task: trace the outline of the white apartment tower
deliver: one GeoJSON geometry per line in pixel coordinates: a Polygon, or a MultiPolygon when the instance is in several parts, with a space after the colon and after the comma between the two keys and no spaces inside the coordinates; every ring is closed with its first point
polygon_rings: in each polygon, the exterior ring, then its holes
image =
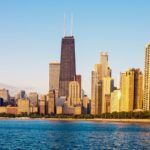
{"type": "Polygon", "coordinates": [[[145,60],[144,75],[144,94],[143,105],[143,109],[149,111],[150,109],[150,43],[148,44],[147,45],[145,49],[145,60]]]}

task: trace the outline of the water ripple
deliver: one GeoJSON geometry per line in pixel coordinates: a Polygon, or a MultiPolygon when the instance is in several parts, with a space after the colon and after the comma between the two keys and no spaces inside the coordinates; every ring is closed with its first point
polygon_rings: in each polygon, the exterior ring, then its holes
{"type": "Polygon", "coordinates": [[[145,149],[143,150],[149,149],[150,145],[150,125],[146,124],[112,123],[85,122],[66,122],[60,121],[56,122],[44,121],[24,121],[8,120],[0,121],[0,150],[40,150],[55,149],[59,149],[63,150],[65,149],[69,150],[73,149],[77,150],[86,149],[97,150],[102,149],[130,149],[134,150],[141,149],[145,149]]]}

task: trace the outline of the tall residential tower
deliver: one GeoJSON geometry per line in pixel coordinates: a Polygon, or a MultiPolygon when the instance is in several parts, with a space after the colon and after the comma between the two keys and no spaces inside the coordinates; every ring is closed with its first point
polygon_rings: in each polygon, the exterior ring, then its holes
{"type": "Polygon", "coordinates": [[[146,46],[145,53],[145,61],[144,76],[144,93],[143,106],[144,110],[150,110],[150,43],[146,46]]]}
{"type": "Polygon", "coordinates": [[[142,109],[142,103],[143,95],[142,91],[143,79],[142,71],[141,73],[140,69],[133,69],[135,68],[131,69],[127,71],[126,72],[121,74],[121,87],[120,85],[121,89],[121,106],[120,110],[122,111],[126,111],[127,112],[132,111],[136,109],[142,109]]]}

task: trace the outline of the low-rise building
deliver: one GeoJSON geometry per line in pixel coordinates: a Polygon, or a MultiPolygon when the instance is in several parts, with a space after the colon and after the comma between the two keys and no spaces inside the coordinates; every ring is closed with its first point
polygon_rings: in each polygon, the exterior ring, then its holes
{"type": "Polygon", "coordinates": [[[3,113],[7,113],[6,107],[0,107],[0,114],[3,113]]]}
{"type": "Polygon", "coordinates": [[[81,106],[76,106],[74,109],[74,114],[77,115],[81,115],[82,114],[82,110],[81,106]]]}
{"type": "Polygon", "coordinates": [[[17,115],[18,113],[18,107],[14,107],[8,106],[6,108],[6,113],[9,114],[17,115]]]}

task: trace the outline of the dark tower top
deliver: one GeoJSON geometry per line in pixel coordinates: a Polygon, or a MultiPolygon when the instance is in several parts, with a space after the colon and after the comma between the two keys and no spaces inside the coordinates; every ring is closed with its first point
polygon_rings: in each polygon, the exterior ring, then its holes
{"type": "Polygon", "coordinates": [[[73,81],[76,74],[76,69],[75,52],[75,41],[73,36],[66,36],[62,39],[61,48],[61,58],[60,71],[59,88],[59,96],[63,96],[68,97],[69,85],[69,81],[73,81]]]}

